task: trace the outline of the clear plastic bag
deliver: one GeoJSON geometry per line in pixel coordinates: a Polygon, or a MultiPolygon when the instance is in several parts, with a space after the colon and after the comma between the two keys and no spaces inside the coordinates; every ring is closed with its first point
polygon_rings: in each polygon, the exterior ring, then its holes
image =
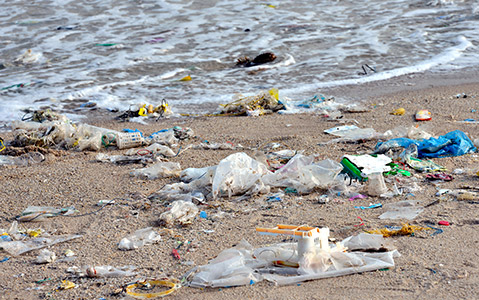
{"type": "Polygon", "coordinates": [[[261,177],[269,172],[266,166],[250,157],[246,153],[240,152],[231,155],[221,161],[218,165],[214,174],[212,188],[213,197],[218,198],[226,195],[229,197],[239,194],[243,194],[247,192],[253,193],[258,192],[268,192],[261,181],[261,177]]]}
{"type": "Polygon", "coordinates": [[[133,250],[149,244],[152,244],[160,240],[161,240],[161,236],[154,231],[151,226],[146,228],[142,229],[136,231],[132,234],[122,239],[117,247],[121,250],[133,250]]]}
{"type": "Polygon", "coordinates": [[[149,167],[140,169],[133,170],[130,174],[133,176],[138,177],[144,179],[152,179],[172,177],[178,177],[181,171],[181,167],[179,163],[171,162],[160,162],[149,167]]]}
{"type": "Polygon", "coordinates": [[[299,193],[304,193],[312,191],[315,188],[322,188],[324,189],[331,185],[336,177],[343,168],[340,164],[329,159],[314,163],[314,156],[305,156],[301,154],[296,154],[289,162],[276,172],[265,175],[262,179],[265,184],[276,187],[288,187],[296,189],[299,193]]]}

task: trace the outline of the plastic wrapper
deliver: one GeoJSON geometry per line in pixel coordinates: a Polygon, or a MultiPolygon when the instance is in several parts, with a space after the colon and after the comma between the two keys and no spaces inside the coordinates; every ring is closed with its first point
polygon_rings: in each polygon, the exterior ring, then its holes
{"type": "Polygon", "coordinates": [[[160,215],[160,220],[168,225],[173,225],[171,224],[177,223],[183,225],[190,224],[195,218],[199,211],[198,207],[194,203],[181,200],[179,200],[172,203],[170,210],[165,212],[160,215]]]}
{"type": "Polygon", "coordinates": [[[309,192],[316,188],[321,188],[326,189],[331,185],[336,177],[341,171],[343,169],[342,165],[329,159],[314,163],[314,157],[298,154],[292,158],[289,162],[280,169],[273,173],[266,174],[262,179],[265,184],[276,187],[288,187],[296,189],[299,193],[309,192]]]}
{"type": "Polygon", "coordinates": [[[240,152],[231,155],[221,161],[218,165],[214,174],[212,188],[213,197],[218,198],[224,196],[230,197],[234,195],[247,193],[247,192],[252,194],[262,192],[268,192],[261,180],[261,177],[269,172],[266,166],[250,157],[247,154],[240,152]]]}
{"type": "Polygon", "coordinates": [[[379,219],[404,219],[411,220],[418,216],[424,209],[423,207],[418,205],[421,202],[414,200],[407,200],[398,202],[395,203],[385,204],[384,207],[387,211],[379,216],[379,219]]]}
{"type": "Polygon", "coordinates": [[[381,248],[385,248],[385,241],[383,236],[379,234],[374,234],[360,233],[360,234],[346,238],[340,243],[350,251],[359,250],[380,250],[381,248]]]}
{"type": "Polygon", "coordinates": [[[181,171],[181,167],[179,163],[171,162],[161,162],[153,165],[149,167],[140,169],[133,170],[130,174],[133,176],[138,177],[144,179],[152,179],[172,177],[178,177],[181,171]]]}
{"type": "Polygon", "coordinates": [[[81,237],[81,235],[58,235],[60,236],[38,237],[30,240],[24,241],[15,241],[0,243],[0,248],[8,253],[13,256],[17,256],[27,252],[40,249],[64,242],[81,237]]]}
{"type": "Polygon", "coordinates": [[[42,249],[37,257],[35,261],[36,264],[45,264],[54,262],[56,258],[56,254],[53,252],[47,249],[42,249]]]}
{"type": "Polygon", "coordinates": [[[208,174],[208,172],[213,171],[213,173],[216,169],[216,166],[209,166],[211,167],[197,168],[188,168],[180,172],[180,177],[182,181],[187,183],[197,179],[208,174]]]}
{"type": "Polygon", "coordinates": [[[29,205],[16,220],[23,222],[42,221],[48,218],[54,217],[60,215],[71,215],[76,211],[74,207],[61,208],[59,209],[52,207],[30,206],[29,205]]]}
{"type": "Polygon", "coordinates": [[[146,228],[142,229],[136,231],[132,234],[122,239],[117,247],[121,250],[133,250],[149,244],[152,244],[160,240],[161,240],[161,236],[154,231],[151,226],[146,228]]]}

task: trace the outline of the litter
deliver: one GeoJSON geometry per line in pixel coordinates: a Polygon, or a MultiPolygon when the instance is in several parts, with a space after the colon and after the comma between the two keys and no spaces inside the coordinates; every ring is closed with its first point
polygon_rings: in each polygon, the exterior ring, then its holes
{"type": "Polygon", "coordinates": [[[233,101],[229,103],[220,105],[220,111],[216,114],[223,115],[233,115],[238,116],[243,115],[254,116],[258,116],[279,111],[280,110],[284,109],[284,105],[278,100],[277,93],[278,93],[276,89],[272,89],[270,90],[261,92],[255,96],[245,97],[241,95],[237,95],[233,101]]]}
{"type": "Polygon", "coordinates": [[[371,205],[366,207],[364,206],[355,206],[355,208],[363,210],[365,209],[369,209],[378,208],[382,207],[382,204],[380,203],[376,203],[378,204],[371,204],[371,205]]]}
{"type": "Polygon", "coordinates": [[[191,224],[194,219],[199,211],[198,207],[194,203],[178,200],[171,204],[171,208],[167,211],[161,214],[159,220],[167,225],[171,225],[175,223],[180,223],[178,224],[184,225],[191,224]]]}
{"type": "Polygon", "coordinates": [[[42,249],[37,257],[35,261],[35,263],[40,264],[45,264],[54,262],[56,258],[56,254],[53,252],[47,249],[42,249]]]}
{"type": "Polygon", "coordinates": [[[374,173],[381,173],[391,171],[391,167],[388,165],[392,162],[391,158],[390,158],[385,155],[369,155],[344,155],[341,161],[341,165],[343,166],[343,170],[340,172],[347,174],[350,178],[355,179],[360,181],[364,181],[368,180],[368,176],[374,173]]]}
{"type": "Polygon", "coordinates": [[[368,180],[368,194],[371,196],[381,196],[381,195],[386,193],[388,190],[385,183],[384,177],[381,172],[376,172],[378,173],[373,173],[369,175],[368,180]]]}
{"type": "Polygon", "coordinates": [[[159,162],[149,167],[140,169],[133,170],[130,174],[131,176],[138,177],[142,179],[149,179],[151,180],[161,178],[176,177],[180,177],[181,168],[179,163],[171,162],[159,162]]]}
{"type": "Polygon", "coordinates": [[[309,280],[341,276],[394,267],[394,257],[398,257],[399,253],[395,250],[391,251],[372,253],[358,251],[376,248],[384,249],[383,236],[373,236],[369,239],[365,237],[354,239],[345,239],[342,243],[328,244],[329,229],[303,226],[277,225],[279,226],[271,229],[257,228],[258,233],[273,235],[285,234],[297,239],[299,243],[283,243],[255,249],[244,240],[235,247],[223,251],[207,265],[198,267],[197,272],[189,283],[190,287],[225,287],[254,284],[265,279],[280,285],[293,284],[309,280]],[[357,251],[345,252],[348,244],[357,251]]]}
{"type": "Polygon", "coordinates": [[[142,281],[132,284],[128,285],[126,288],[126,293],[131,296],[137,299],[149,299],[159,297],[163,297],[172,293],[176,290],[182,286],[180,284],[172,280],[145,280],[147,281],[142,281]],[[151,290],[154,286],[161,287],[165,286],[171,288],[168,290],[154,293],[148,292],[138,292],[135,290],[143,290],[141,289],[151,290]]]}
{"type": "Polygon", "coordinates": [[[415,231],[428,230],[430,229],[428,228],[407,224],[403,224],[403,226],[399,229],[395,230],[391,230],[387,228],[378,229],[366,231],[371,234],[381,234],[385,237],[389,237],[401,235],[410,235],[414,234],[415,231]]]}
{"type": "Polygon", "coordinates": [[[394,110],[389,114],[396,115],[404,115],[406,111],[405,110],[404,108],[399,108],[394,110]]]}
{"type": "Polygon", "coordinates": [[[437,138],[432,138],[425,140],[415,140],[404,138],[391,139],[391,140],[385,142],[381,142],[376,145],[374,153],[379,154],[387,152],[389,149],[401,147],[406,149],[411,145],[415,145],[417,148],[417,158],[424,158],[422,157],[431,158],[457,156],[475,152],[476,150],[472,141],[468,138],[466,134],[459,130],[455,130],[437,138]]]}
{"type": "Polygon", "coordinates": [[[128,277],[137,275],[137,272],[134,271],[137,269],[135,266],[125,266],[117,268],[118,267],[106,266],[96,266],[94,267],[86,267],[85,271],[83,272],[87,275],[86,276],[91,278],[98,277],[128,277]]]}
{"type": "Polygon", "coordinates": [[[151,226],[146,228],[137,230],[132,234],[122,239],[117,247],[121,250],[132,250],[137,249],[146,245],[152,244],[160,240],[161,240],[161,236],[154,231],[151,226]]]}
{"type": "Polygon", "coordinates": [[[415,117],[416,121],[427,121],[431,120],[431,113],[427,110],[420,110],[416,113],[415,117]]]}
{"type": "Polygon", "coordinates": [[[404,200],[406,201],[401,201],[394,203],[389,204],[385,204],[384,207],[387,211],[379,216],[379,219],[403,219],[412,220],[422,212],[425,208],[416,205],[421,203],[415,200],[404,200]]]}
{"type": "Polygon", "coordinates": [[[452,176],[445,173],[437,173],[433,174],[427,174],[425,178],[431,181],[441,180],[444,181],[449,181],[453,180],[453,178],[452,176]]]}
{"type": "Polygon", "coordinates": [[[76,212],[75,207],[70,207],[58,209],[53,207],[29,206],[24,210],[20,216],[16,217],[17,221],[23,222],[44,221],[45,219],[61,215],[66,216],[71,215],[76,212]]]}
{"type": "Polygon", "coordinates": [[[439,221],[438,224],[441,225],[446,226],[450,226],[450,223],[447,221],[439,221]]]}
{"type": "Polygon", "coordinates": [[[57,235],[59,236],[39,237],[30,240],[22,241],[13,241],[0,243],[0,249],[2,249],[8,253],[13,256],[18,256],[22,254],[27,252],[44,248],[60,243],[61,243],[82,237],[81,235],[57,235]]]}

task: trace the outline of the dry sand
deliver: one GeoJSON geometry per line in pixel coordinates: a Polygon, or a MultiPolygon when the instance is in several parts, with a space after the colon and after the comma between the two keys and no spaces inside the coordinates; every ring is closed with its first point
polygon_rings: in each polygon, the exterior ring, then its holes
{"type": "MultiPolygon", "coordinates": [[[[128,176],[131,170],[142,165],[118,165],[94,162],[96,152],[66,152],[48,155],[45,162],[27,167],[11,166],[0,168],[1,187],[0,202],[2,206],[0,228],[8,228],[14,218],[30,205],[61,207],[74,206],[82,214],[97,210],[96,202],[103,199],[116,199],[116,204],[107,206],[97,213],[81,217],[56,217],[40,223],[20,223],[21,228],[41,228],[51,234],[83,234],[82,238],[50,247],[59,256],[68,248],[77,254],[74,261],[37,265],[33,263],[38,250],[0,263],[0,299],[121,299],[128,296],[114,293],[139,277],[158,278],[178,278],[194,266],[203,265],[222,251],[245,239],[255,247],[282,241],[281,237],[264,237],[255,233],[255,227],[273,227],[279,224],[303,224],[331,228],[331,237],[339,239],[368,230],[390,225],[400,225],[401,221],[377,219],[384,209],[358,210],[354,206],[380,202],[384,204],[406,199],[405,195],[391,199],[367,198],[352,202],[340,197],[321,205],[317,200],[325,191],[300,196],[287,194],[281,202],[265,203],[263,195],[240,201],[224,199],[199,207],[211,216],[220,210],[226,212],[222,218],[198,219],[188,227],[172,227],[168,233],[157,224],[159,214],[167,210],[167,203],[147,200],[148,196],[175,179],[142,180],[128,176]],[[95,279],[71,279],[65,269],[74,265],[136,265],[141,276],[131,278],[95,279]],[[162,233],[162,242],[132,251],[119,251],[116,244],[126,235],[146,226],[153,226],[155,230],[162,233]],[[170,254],[179,241],[192,241],[187,252],[183,246],[178,250],[182,260],[177,260],[170,254]],[[77,285],[74,289],[55,291],[63,279],[69,279],[77,285]],[[355,227],[359,216],[364,220],[365,226],[355,227]],[[40,284],[35,281],[49,279],[40,284]]],[[[183,287],[167,298],[174,299],[346,299],[479,299],[478,283],[479,250],[477,201],[458,201],[449,196],[429,207],[410,223],[422,226],[442,220],[448,221],[453,225],[443,228],[443,233],[432,236],[430,232],[420,232],[414,236],[387,238],[401,254],[394,269],[313,281],[291,286],[276,286],[265,281],[251,286],[201,289],[183,287]]],[[[345,114],[344,119],[356,119],[361,127],[372,127],[380,132],[399,126],[416,125],[413,116],[417,109],[430,109],[433,119],[425,124],[430,132],[439,135],[458,129],[468,133],[471,138],[479,138],[478,125],[462,124],[453,121],[477,117],[479,112],[479,85],[468,75],[457,81],[443,77],[425,77],[421,74],[363,86],[331,90],[331,95],[355,95],[372,109],[366,113],[345,114]],[[388,113],[399,106],[406,109],[405,116],[393,116],[388,113]],[[466,93],[467,98],[455,98],[458,93],[466,93]]],[[[339,161],[343,154],[370,154],[377,141],[353,144],[317,145],[333,138],[322,131],[339,124],[316,114],[284,115],[270,115],[259,117],[227,117],[171,118],[143,125],[113,121],[114,114],[91,112],[88,123],[112,129],[137,128],[148,134],[175,125],[192,128],[199,138],[214,142],[229,142],[255,148],[274,140],[289,148],[339,161]]],[[[237,150],[190,150],[170,160],[181,163],[182,168],[214,165],[237,150]]],[[[459,157],[433,159],[451,171],[457,168],[479,167],[479,158],[476,153],[459,157]]],[[[416,173],[422,190],[413,197],[427,204],[437,200],[435,186],[425,180],[425,175],[416,173]]],[[[453,181],[440,184],[444,188],[457,188],[465,184],[479,186],[479,177],[458,174],[453,181]]],[[[12,133],[1,133],[8,140],[12,138],[12,133]]],[[[107,150],[108,154],[122,154],[117,150],[107,150]]],[[[2,252],[0,259],[9,256],[2,252]]],[[[244,150],[251,155],[253,150],[244,150]]]]}

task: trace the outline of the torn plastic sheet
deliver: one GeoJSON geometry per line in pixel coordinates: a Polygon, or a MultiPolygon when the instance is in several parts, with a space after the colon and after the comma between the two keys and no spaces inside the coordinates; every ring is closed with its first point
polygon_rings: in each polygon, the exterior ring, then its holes
{"type": "Polygon", "coordinates": [[[190,281],[190,286],[199,288],[210,287],[227,287],[253,284],[264,279],[274,282],[279,285],[293,284],[309,280],[341,276],[394,267],[394,258],[399,257],[399,252],[395,250],[384,252],[370,253],[357,250],[371,250],[384,249],[384,238],[380,235],[363,234],[357,237],[351,237],[344,240],[344,244],[340,243],[331,246],[329,251],[321,250],[319,243],[315,243],[315,251],[309,252],[299,261],[297,243],[282,243],[262,248],[254,249],[244,240],[237,246],[223,251],[206,265],[198,267],[197,272],[190,281]],[[345,245],[349,245],[356,251],[352,252],[345,252],[345,245]]]}
{"type": "Polygon", "coordinates": [[[357,266],[350,266],[352,267],[336,270],[329,270],[323,273],[301,275],[297,276],[284,276],[276,274],[263,274],[264,279],[265,279],[279,285],[283,285],[294,284],[305,281],[319,279],[343,276],[352,274],[372,271],[387,268],[394,268],[394,258],[401,256],[397,250],[387,252],[379,253],[369,253],[355,252],[354,254],[363,265],[357,266]]]}
{"type": "Polygon", "coordinates": [[[23,254],[27,252],[44,248],[60,243],[64,242],[81,237],[81,235],[61,235],[57,236],[43,237],[39,237],[26,241],[15,241],[5,242],[0,244],[0,248],[8,253],[13,256],[17,256],[23,254]]]}
{"type": "Polygon", "coordinates": [[[418,216],[424,209],[424,208],[418,205],[421,201],[411,200],[407,200],[398,202],[384,205],[384,207],[387,211],[379,216],[379,219],[404,219],[411,220],[418,216]]]}

